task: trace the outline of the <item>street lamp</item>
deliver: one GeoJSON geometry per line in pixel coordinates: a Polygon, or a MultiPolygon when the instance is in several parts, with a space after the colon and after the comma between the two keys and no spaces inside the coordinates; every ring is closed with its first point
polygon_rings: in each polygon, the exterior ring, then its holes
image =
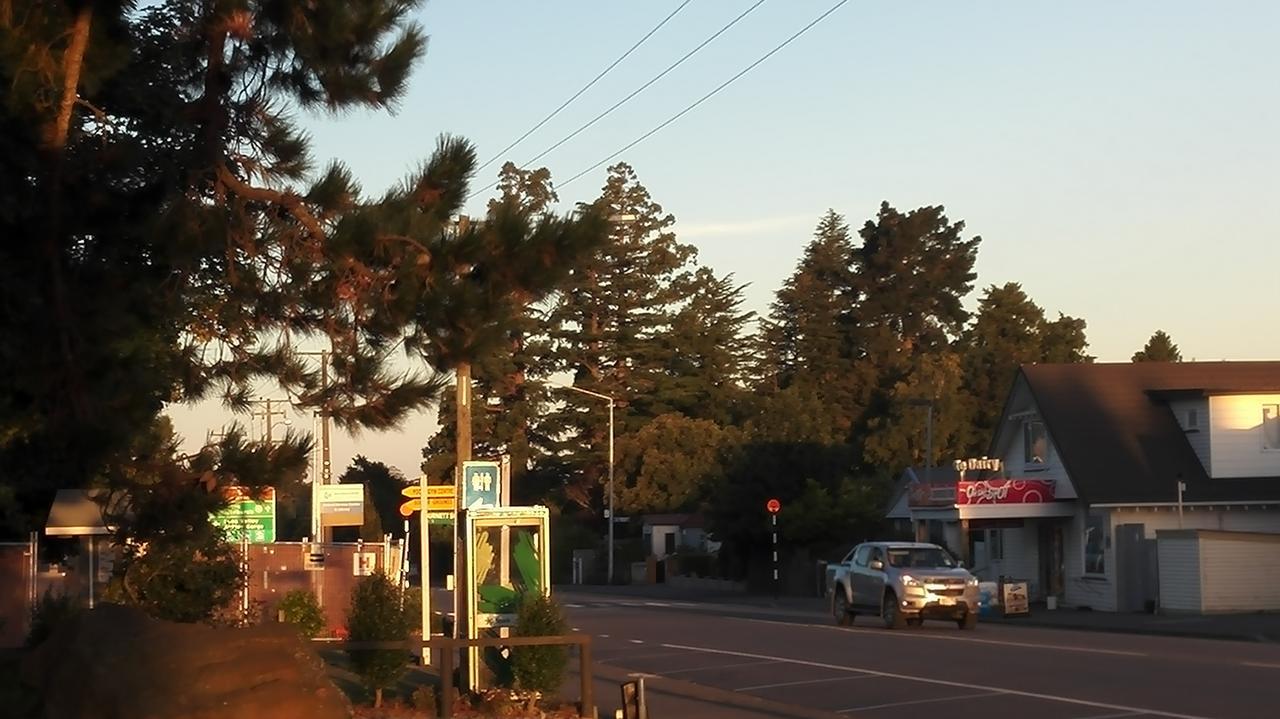
{"type": "Polygon", "coordinates": [[[614,409],[617,401],[611,396],[571,385],[552,385],[564,389],[566,389],[607,401],[609,417],[608,438],[608,483],[607,487],[608,541],[608,584],[612,584],[614,580],[614,464],[614,409]]]}

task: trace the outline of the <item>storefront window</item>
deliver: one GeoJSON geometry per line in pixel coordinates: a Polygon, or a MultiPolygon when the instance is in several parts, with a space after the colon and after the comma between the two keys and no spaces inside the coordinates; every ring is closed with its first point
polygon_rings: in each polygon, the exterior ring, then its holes
{"type": "Polygon", "coordinates": [[[1108,541],[1108,521],[1106,515],[1092,513],[1087,516],[1084,534],[1084,575],[1106,575],[1106,550],[1108,541]]]}

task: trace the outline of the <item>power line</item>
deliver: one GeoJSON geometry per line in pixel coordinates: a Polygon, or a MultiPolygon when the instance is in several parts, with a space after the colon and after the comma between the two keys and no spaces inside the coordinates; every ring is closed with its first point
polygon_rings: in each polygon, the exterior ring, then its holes
{"type": "MultiPolygon", "coordinates": [[[[528,166],[555,150],[622,106],[675,69],[739,22],[765,2],[767,0],[758,0],[743,12],[657,75],[579,128],[534,157],[522,164],[521,169],[528,166]]],[[[497,186],[500,181],[496,181],[468,195],[468,200],[497,186]]]]}
{"type": "Polygon", "coordinates": [[[685,0],[625,52],[585,85],[539,122],[513,142],[477,168],[477,172],[484,169],[499,159],[543,126],[589,89],[643,44],[686,6],[693,0],[685,0]]]}
{"type": "Polygon", "coordinates": [[[562,182],[556,184],[562,187],[580,178],[608,162],[657,133],[717,94],[808,31],[849,1],[841,0],[826,11],[764,55],[699,99],[641,136],[612,154],[562,182]]]}

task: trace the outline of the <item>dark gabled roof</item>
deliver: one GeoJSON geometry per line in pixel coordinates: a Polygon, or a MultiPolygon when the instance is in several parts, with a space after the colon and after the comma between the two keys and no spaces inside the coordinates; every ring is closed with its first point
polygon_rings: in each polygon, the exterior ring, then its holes
{"type": "Polygon", "coordinates": [[[1174,396],[1280,392],[1280,362],[1148,363],[1022,365],[1020,372],[1033,396],[1056,449],[1078,494],[1090,504],[1176,502],[1178,479],[1187,483],[1184,502],[1239,502],[1280,500],[1280,478],[1210,479],[1166,401],[1174,396]]]}

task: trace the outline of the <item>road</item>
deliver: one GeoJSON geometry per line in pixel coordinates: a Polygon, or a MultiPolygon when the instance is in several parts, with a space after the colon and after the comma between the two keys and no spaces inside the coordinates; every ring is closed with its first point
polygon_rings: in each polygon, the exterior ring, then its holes
{"type": "MultiPolygon", "coordinates": [[[[1065,631],[985,623],[972,632],[960,632],[953,623],[931,623],[901,631],[886,630],[873,618],[859,617],[853,628],[836,627],[827,617],[806,611],[696,602],[663,601],[569,592],[560,594],[574,628],[595,636],[595,660],[604,679],[622,681],[631,675],[644,675],[655,719],[671,717],[826,717],[988,719],[1105,719],[1165,717],[1179,719],[1253,719],[1280,716],[1280,645],[1065,631]]],[[[601,717],[612,716],[615,698],[600,695],[601,717]]]]}

